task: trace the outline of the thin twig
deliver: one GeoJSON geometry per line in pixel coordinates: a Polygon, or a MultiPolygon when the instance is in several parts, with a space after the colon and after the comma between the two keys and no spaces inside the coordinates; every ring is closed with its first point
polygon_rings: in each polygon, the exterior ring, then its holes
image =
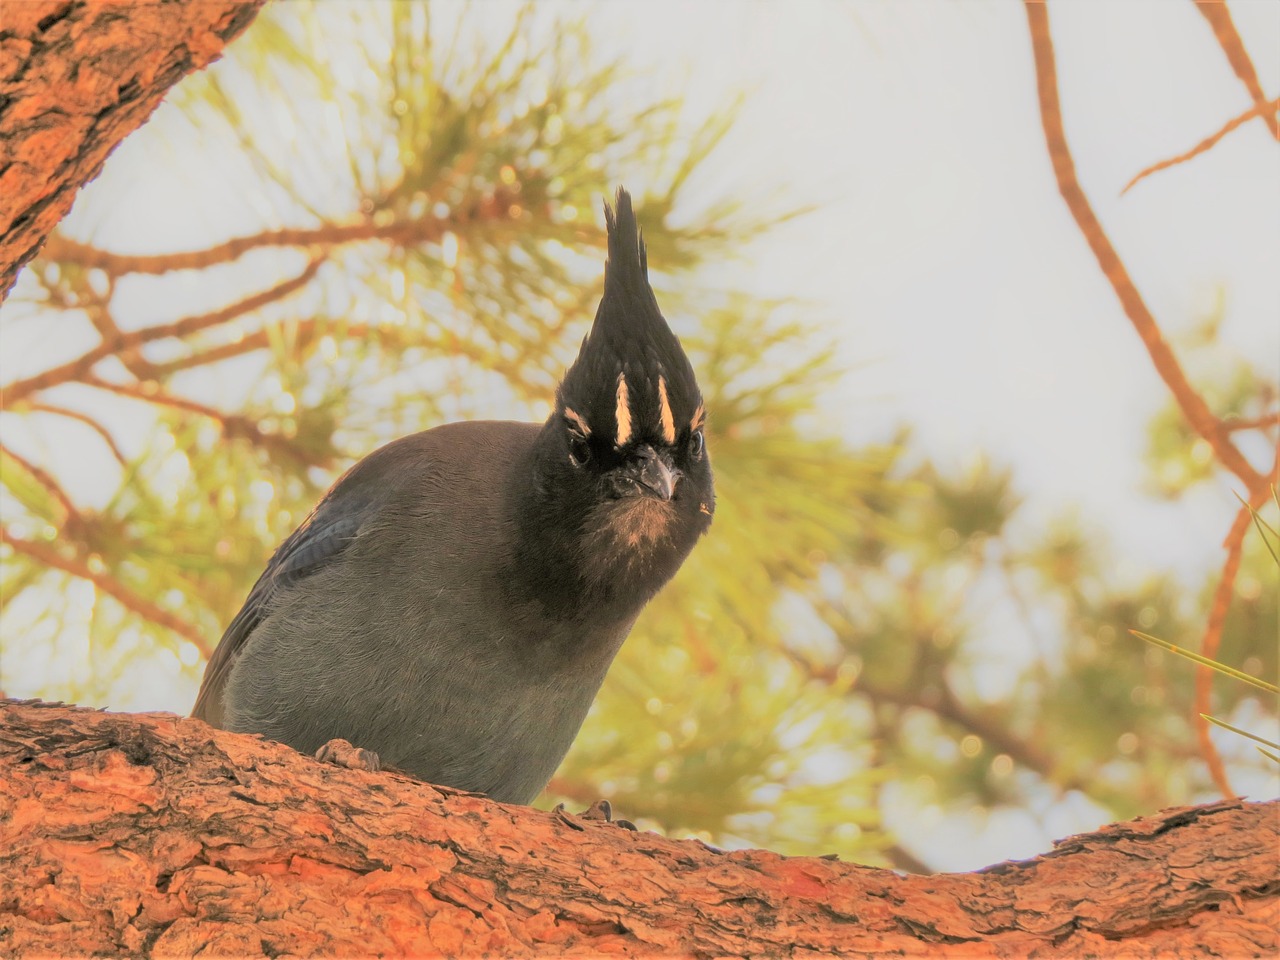
{"type": "Polygon", "coordinates": [[[33,376],[0,388],[7,404],[13,404],[31,394],[60,384],[84,379],[98,362],[104,359],[161,339],[180,338],[224,323],[290,295],[310,281],[324,259],[318,256],[298,275],[273,287],[213,312],[185,318],[166,325],[150,327],[118,335],[102,342],[76,359],[33,376]]]}
{"type": "MultiPolygon", "coordinates": [[[[1252,61],[1244,47],[1243,42],[1235,26],[1226,3],[1222,0],[1196,0],[1196,7],[1213,29],[1216,38],[1238,78],[1243,82],[1250,96],[1256,105],[1263,105],[1267,100],[1252,61]]],[[[1263,113],[1263,117],[1275,139],[1280,140],[1280,120],[1273,114],[1263,113]]]]}
{"type": "Polygon", "coordinates": [[[1251,492],[1264,482],[1261,475],[1234,445],[1222,425],[1190,383],[1156,321],[1143,300],[1091,206],[1079,182],[1064,130],[1056,73],[1054,50],[1046,6],[1035,0],[1025,0],[1024,5],[1030,28],[1042,121],[1048,149],[1060,192],[1127,315],[1146,348],[1155,368],[1170,390],[1192,429],[1208,443],[1221,463],[1239,478],[1251,492]]]}
{"type": "Polygon", "coordinates": [[[1212,148],[1228,134],[1253,118],[1265,115],[1274,115],[1280,107],[1280,97],[1260,104],[1256,104],[1242,114],[1230,120],[1220,129],[1187,151],[1174,157],[1163,160],[1144,169],[1132,178],[1120,192],[1122,196],[1139,182],[1152,174],[1188,161],[1212,148]]]}
{"type": "Polygon", "coordinates": [[[27,404],[28,411],[46,413],[72,419],[82,423],[94,430],[105,443],[116,460],[123,466],[127,464],[127,459],[110,432],[101,424],[88,415],[79,411],[56,405],[39,402],[31,402],[27,404]]]}
{"type": "Polygon", "coordinates": [[[172,631],[193,643],[205,658],[212,654],[212,648],[195,626],[179,616],[148,601],[103,572],[95,572],[85,563],[65,557],[50,545],[17,537],[0,527],[0,542],[44,565],[87,581],[134,613],[172,631]]]}

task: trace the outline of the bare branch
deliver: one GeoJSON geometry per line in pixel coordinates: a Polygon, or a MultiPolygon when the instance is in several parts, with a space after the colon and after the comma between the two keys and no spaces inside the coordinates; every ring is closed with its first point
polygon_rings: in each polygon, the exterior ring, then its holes
{"type": "MultiPolygon", "coordinates": [[[[1260,107],[1267,101],[1252,61],[1244,47],[1243,42],[1235,26],[1227,5],[1223,0],[1196,0],[1197,9],[1211,26],[1218,42],[1237,76],[1244,84],[1255,104],[1260,107]]],[[[1275,139],[1280,140],[1280,122],[1274,114],[1261,113],[1275,139]]]]}
{"type": "Polygon", "coordinates": [[[1042,121],[1048,149],[1060,192],[1127,315],[1145,346],[1155,368],[1170,390],[1192,429],[1211,446],[1220,463],[1242,480],[1249,491],[1256,491],[1263,482],[1263,477],[1233,444],[1223,426],[1189,382],[1177,359],[1093,210],[1079,182],[1071,153],[1066,140],[1057,83],[1054,51],[1046,6],[1035,0],[1025,0],[1024,5],[1030,28],[1042,121]]]}
{"type": "Polygon", "coordinates": [[[212,654],[212,648],[195,626],[177,615],[156,605],[135,593],[104,572],[96,572],[82,561],[66,557],[50,545],[15,536],[6,529],[0,528],[0,543],[7,544],[15,550],[46,566],[85,580],[132,612],[174,632],[193,643],[206,659],[212,654]]]}
{"type": "Polygon", "coordinates": [[[1251,108],[1228,122],[1216,132],[1203,140],[1189,150],[1176,156],[1159,162],[1144,169],[1132,178],[1120,192],[1122,196],[1140,181],[1154,173],[1184,163],[1209,150],[1227,135],[1255,117],[1274,115],[1280,107],[1280,97],[1260,104],[1256,104],[1251,108]]]}
{"type": "Polygon", "coordinates": [[[104,359],[161,339],[180,338],[224,323],[290,295],[310,281],[323,261],[322,257],[311,260],[300,274],[269,289],[210,313],[186,318],[172,323],[120,334],[101,343],[76,359],[0,389],[9,405],[34,393],[63,383],[83,380],[97,363],[104,359]]]}
{"type": "Polygon", "coordinates": [[[213,327],[287,297],[307,284],[315,275],[325,258],[322,254],[311,259],[301,273],[268,289],[223,308],[205,314],[185,318],[169,324],[147,328],[125,336],[127,348],[165,338],[183,338],[197,332],[213,327]]]}

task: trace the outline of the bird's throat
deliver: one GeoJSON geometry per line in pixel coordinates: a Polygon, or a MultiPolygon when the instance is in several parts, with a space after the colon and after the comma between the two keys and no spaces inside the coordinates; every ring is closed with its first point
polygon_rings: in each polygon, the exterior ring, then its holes
{"type": "Polygon", "coordinates": [[[593,511],[594,525],[599,534],[592,539],[599,541],[595,546],[606,548],[612,547],[617,552],[641,558],[668,537],[676,516],[672,503],[655,497],[637,496],[606,502],[593,511]]]}

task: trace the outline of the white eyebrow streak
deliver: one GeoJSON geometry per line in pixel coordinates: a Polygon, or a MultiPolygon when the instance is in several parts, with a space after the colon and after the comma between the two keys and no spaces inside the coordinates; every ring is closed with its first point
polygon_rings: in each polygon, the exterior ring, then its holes
{"type": "Polygon", "coordinates": [[[631,439],[631,417],[629,407],[629,399],[628,388],[624,374],[619,374],[616,396],[616,412],[617,428],[616,447],[622,447],[631,439]]]}
{"type": "Polygon", "coordinates": [[[700,428],[705,424],[706,414],[704,405],[700,402],[691,420],[691,430],[696,430],[700,428]]]}
{"type": "Polygon", "coordinates": [[[658,382],[658,387],[660,410],[660,421],[663,439],[666,443],[671,444],[675,443],[676,434],[673,416],[669,401],[664,378],[659,375],[658,382]]]}
{"type": "Polygon", "coordinates": [[[570,408],[564,407],[564,417],[572,422],[572,423],[584,437],[589,437],[591,433],[590,427],[582,416],[570,408]]]}

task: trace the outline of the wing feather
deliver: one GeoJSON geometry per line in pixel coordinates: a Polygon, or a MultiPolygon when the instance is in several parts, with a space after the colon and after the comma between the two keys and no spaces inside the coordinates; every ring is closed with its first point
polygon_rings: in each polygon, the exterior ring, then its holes
{"type": "Polygon", "coordinates": [[[208,663],[191,716],[221,727],[223,718],[223,693],[233,665],[248,639],[257,627],[271,612],[273,604],[282,591],[335,560],[358,536],[362,526],[377,512],[378,497],[344,495],[348,480],[353,479],[353,471],[337,483],[305,521],[277,549],[251,591],[242,608],[229,625],[208,663]]]}

